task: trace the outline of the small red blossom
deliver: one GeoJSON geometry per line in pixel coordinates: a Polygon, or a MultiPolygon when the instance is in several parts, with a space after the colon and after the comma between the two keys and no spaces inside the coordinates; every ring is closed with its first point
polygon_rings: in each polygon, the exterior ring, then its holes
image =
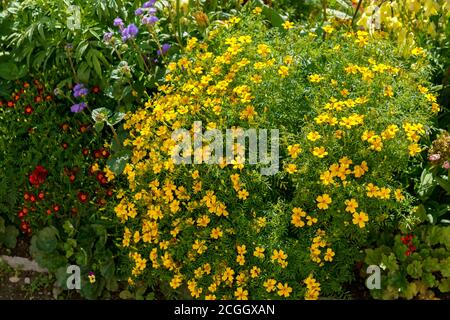
{"type": "Polygon", "coordinates": [[[34,109],[29,105],[25,107],[24,113],[27,115],[31,115],[33,113],[34,109]]]}
{"type": "Polygon", "coordinates": [[[99,86],[98,85],[94,85],[96,86],[92,87],[91,92],[95,94],[101,93],[100,92],[101,90],[99,86]]]}
{"type": "Polygon", "coordinates": [[[88,194],[85,193],[81,191],[77,193],[79,194],[77,195],[80,202],[85,203],[88,199],[88,194]]]}
{"type": "Polygon", "coordinates": [[[38,165],[29,177],[29,182],[33,185],[39,187],[40,184],[44,183],[46,178],[48,174],[48,171],[42,166],[38,165]]]}

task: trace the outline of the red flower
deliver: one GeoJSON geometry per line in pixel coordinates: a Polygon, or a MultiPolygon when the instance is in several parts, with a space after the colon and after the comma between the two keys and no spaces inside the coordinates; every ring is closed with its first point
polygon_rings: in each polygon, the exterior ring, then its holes
{"type": "Polygon", "coordinates": [[[38,195],[38,198],[41,200],[43,200],[45,196],[44,192],[40,192],[38,195]]]}
{"type": "Polygon", "coordinates": [[[97,86],[95,86],[91,89],[92,93],[97,94],[100,92],[100,87],[96,85],[97,86]]]}
{"type": "Polygon", "coordinates": [[[33,185],[37,186],[37,187],[44,182],[47,176],[48,172],[43,166],[38,165],[29,177],[29,182],[33,185]]]}
{"type": "Polygon", "coordinates": [[[9,108],[13,108],[14,106],[14,102],[13,101],[9,101],[8,100],[7,105],[9,108]]]}
{"type": "Polygon", "coordinates": [[[57,212],[61,209],[60,208],[58,205],[54,205],[53,207],[53,211],[56,212],[57,212]]]}
{"type": "Polygon", "coordinates": [[[80,191],[79,193],[78,191],[78,195],[77,195],[80,202],[85,203],[88,199],[88,194],[85,193],[80,191]]]}
{"type": "Polygon", "coordinates": [[[25,108],[25,111],[24,111],[26,115],[31,115],[33,113],[34,109],[29,105],[25,108]]]}
{"type": "Polygon", "coordinates": [[[34,102],[39,103],[43,100],[42,99],[40,96],[36,96],[34,99],[34,102]]]}

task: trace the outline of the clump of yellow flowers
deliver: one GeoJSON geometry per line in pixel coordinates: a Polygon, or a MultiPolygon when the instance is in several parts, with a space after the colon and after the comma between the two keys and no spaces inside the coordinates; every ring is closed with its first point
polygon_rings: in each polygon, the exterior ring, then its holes
{"type": "MultiPolygon", "coordinates": [[[[421,153],[420,141],[432,116],[439,110],[425,80],[427,61],[420,55],[408,61],[389,53],[393,45],[379,34],[370,37],[363,31],[352,33],[331,29],[326,39],[314,38],[298,24],[287,23],[279,30],[268,30],[258,9],[251,14],[231,19],[209,30],[208,40],[189,39],[182,55],[168,64],[164,83],[160,85],[157,93],[137,111],[127,114],[124,127],[130,133],[124,144],[133,151],[122,175],[128,180],[128,188],[117,193],[118,202],[114,211],[124,233],[118,244],[130,261],[130,284],[139,279],[157,279],[168,284],[174,293],[183,297],[183,292],[196,299],[313,299],[337,293],[352,276],[351,268],[359,249],[370,232],[376,232],[387,223],[393,223],[410,208],[410,198],[394,177],[421,153]],[[259,169],[263,165],[220,161],[215,164],[176,164],[172,157],[177,143],[171,133],[182,127],[194,135],[199,130],[278,129],[280,133],[280,171],[272,176],[262,176],[259,169]],[[203,122],[203,129],[193,126],[196,121],[203,122]]],[[[184,149],[185,156],[209,158],[210,140],[200,145],[184,149]]],[[[233,148],[241,149],[247,146],[235,143],[233,148]]]]}

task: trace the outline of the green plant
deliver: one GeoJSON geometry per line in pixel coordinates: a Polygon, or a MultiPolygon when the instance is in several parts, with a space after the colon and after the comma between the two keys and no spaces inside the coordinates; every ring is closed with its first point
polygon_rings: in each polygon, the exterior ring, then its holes
{"type": "Polygon", "coordinates": [[[379,299],[396,299],[400,298],[411,299],[429,299],[438,298],[444,294],[450,292],[450,226],[424,224],[415,228],[413,232],[402,236],[397,234],[390,240],[388,244],[382,245],[375,249],[366,249],[365,263],[369,265],[379,265],[383,271],[381,275],[381,289],[374,289],[370,291],[373,297],[379,299]]]}
{"type": "MultiPolygon", "coordinates": [[[[396,224],[401,216],[411,209],[411,198],[403,189],[396,177],[422,149],[419,142],[436,110],[420,88],[427,85],[428,63],[422,56],[410,60],[384,54],[393,44],[376,33],[372,39],[367,32],[342,32],[327,24],[311,32],[286,20],[280,28],[269,29],[259,10],[248,7],[255,14],[231,17],[219,27],[209,29],[209,39],[204,42],[191,37],[182,55],[168,64],[164,85],[140,110],[127,114],[124,128],[131,132],[123,144],[133,152],[123,174],[129,185],[116,193],[121,202],[113,209],[123,226],[121,245],[124,254],[130,257],[130,284],[141,281],[172,288],[174,297],[183,297],[187,291],[193,298],[220,299],[317,298],[319,294],[326,296],[343,296],[342,284],[352,279],[351,266],[359,257],[369,235],[396,224]],[[253,166],[234,157],[232,162],[219,161],[215,164],[176,164],[172,156],[180,151],[172,132],[177,129],[185,129],[187,134],[203,132],[203,128],[225,130],[270,128],[280,130],[280,172],[268,177],[260,174],[261,164],[253,166]],[[195,121],[202,121],[203,127],[195,127],[195,121]]],[[[181,149],[189,156],[203,154],[208,158],[213,147],[204,140],[205,145],[181,149]]],[[[237,150],[246,148],[247,142],[232,143],[237,150]]]]}
{"type": "Polygon", "coordinates": [[[16,244],[16,240],[19,233],[18,229],[12,225],[5,225],[5,219],[0,216],[0,246],[4,245],[5,246],[10,249],[15,248],[16,244]]]}

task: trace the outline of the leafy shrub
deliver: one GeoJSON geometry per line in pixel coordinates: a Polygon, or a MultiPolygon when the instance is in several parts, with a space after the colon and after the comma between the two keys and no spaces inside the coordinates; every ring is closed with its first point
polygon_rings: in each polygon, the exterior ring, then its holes
{"type": "Polygon", "coordinates": [[[392,239],[393,245],[383,245],[375,249],[366,249],[366,255],[365,262],[370,265],[378,265],[383,269],[381,280],[381,289],[374,289],[370,291],[374,298],[383,299],[395,299],[402,298],[411,299],[415,298],[422,299],[431,299],[439,297],[441,294],[450,292],[450,227],[446,226],[433,226],[425,224],[415,228],[413,233],[403,235],[397,235],[392,239]]]}
{"type": "MultiPolygon", "coordinates": [[[[120,202],[114,209],[123,227],[121,246],[124,254],[130,257],[130,285],[139,280],[175,289],[170,295],[207,299],[224,298],[232,299],[315,298],[319,296],[343,296],[342,284],[352,279],[351,266],[358,257],[368,235],[398,222],[400,215],[409,213],[411,200],[396,177],[421,150],[420,141],[433,114],[439,110],[433,95],[423,93],[429,68],[423,56],[405,60],[397,56],[384,54],[393,50],[393,44],[376,32],[373,38],[366,32],[341,32],[328,25],[313,32],[297,27],[292,22],[285,22],[282,29],[268,29],[259,16],[262,10],[254,9],[252,16],[232,17],[220,27],[209,30],[209,39],[205,42],[190,38],[182,57],[169,63],[165,83],[143,108],[127,115],[124,127],[131,132],[124,144],[132,149],[132,156],[124,171],[129,186],[116,194],[120,202]],[[282,171],[273,176],[263,176],[260,172],[261,165],[240,164],[236,158],[234,164],[202,165],[175,165],[171,157],[176,144],[171,135],[174,129],[194,130],[194,121],[201,121],[207,129],[263,128],[280,130],[280,156],[282,171]]],[[[188,149],[186,154],[208,155],[208,145],[201,149],[188,149]]]]}

